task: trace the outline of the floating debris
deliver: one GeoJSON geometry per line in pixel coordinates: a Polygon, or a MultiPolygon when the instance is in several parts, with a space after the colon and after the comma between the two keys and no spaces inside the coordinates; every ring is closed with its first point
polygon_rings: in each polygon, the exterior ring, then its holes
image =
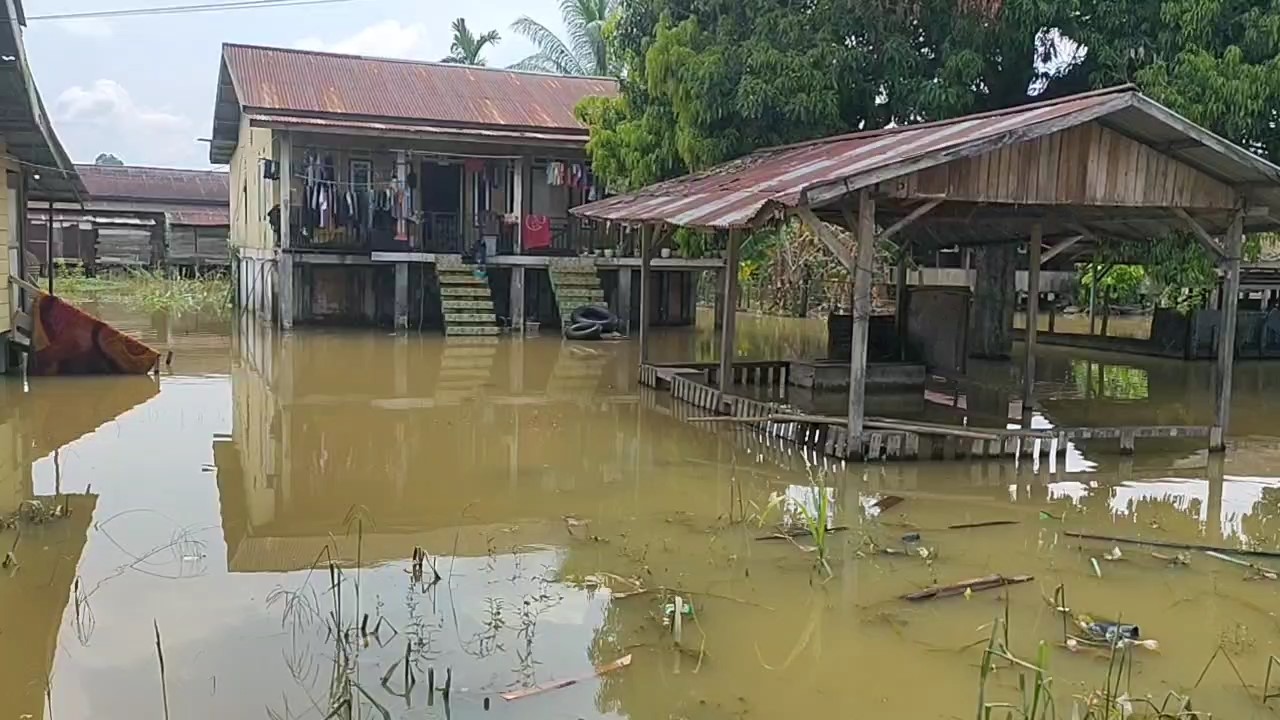
{"type": "Polygon", "coordinates": [[[504,700],[512,701],[571,686],[576,684],[629,666],[632,661],[632,655],[629,654],[621,658],[605,665],[597,666],[592,674],[579,677],[555,681],[517,691],[508,692],[501,695],[504,700]]]}
{"type": "Polygon", "coordinates": [[[1020,523],[1020,521],[1012,520],[995,520],[993,521],[987,521],[971,523],[965,523],[949,525],[947,529],[967,529],[991,527],[1000,526],[1015,525],[1020,523]]]}
{"type": "Polygon", "coordinates": [[[997,574],[962,581],[943,586],[936,586],[901,596],[901,598],[910,601],[918,601],[960,595],[1003,587],[1009,585],[1031,582],[1035,578],[1030,575],[1005,576],[997,574]]]}

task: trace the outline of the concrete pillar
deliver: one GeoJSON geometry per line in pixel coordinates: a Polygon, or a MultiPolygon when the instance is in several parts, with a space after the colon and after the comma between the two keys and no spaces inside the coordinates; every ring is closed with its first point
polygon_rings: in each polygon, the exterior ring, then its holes
{"type": "Polygon", "coordinates": [[[719,375],[719,389],[723,392],[727,392],[733,384],[733,363],[736,356],[736,312],[738,292],[738,264],[742,234],[741,230],[730,230],[728,235],[725,259],[726,264],[725,273],[723,315],[720,340],[719,375]]]}
{"type": "Polygon", "coordinates": [[[1230,226],[1225,241],[1226,256],[1223,261],[1224,273],[1220,316],[1221,324],[1216,371],[1217,401],[1214,426],[1211,432],[1210,450],[1215,451],[1225,451],[1225,439],[1229,426],[1235,352],[1243,227],[1243,214],[1237,213],[1230,226]]]}
{"type": "Polygon", "coordinates": [[[852,309],[852,329],[850,363],[850,379],[848,413],[848,428],[849,438],[860,451],[860,440],[864,429],[865,407],[865,385],[867,363],[869,322],[872,310],[871,295],[875,237],[875,201],[868,190],[859,191],[856,236],[857,244],[853,276],[852,309]]]}
{"type": "Polygon", "coordinates": [[[1034,397],[1034,388],[1036,368],[1036,355],[1038,335],[1039,288],[1042,242],[1042,226],[1038,223],[1033,226],[1028,246],[1028,256],[1029,268],[1028,275],[1027,318],[1025,337],[1025,353],[1023,375],[1023,428],[1030,428],[1032,411],[1035,406],[1034,397]]]}
{"type": "Polygon", "coordinates": [[[626,267],[619,267],[617,279],[616,304],[614,311],[623,324],[626,333],[630,334],[632,327],[632,280],[633,274],[631,269],[626,267]]]}
{"type": "Polygon", "coordinates": [[[975,282],[971,355],[979,358],[1008,359],[1012,350],[1012,322],[1015,304],[1016,244],[1012,243],[982,245],[975,250],[976,277],[975,282]]]}
{"type": "Polygon", "coordinates": [[[511,269],[509,308],[512,332],[523,333],[525,326],[526,311],[525,304],[525,292],[526,268],[522,266],[516,266],[511,269]]]}
{"type": "Polygon", "coordinates": [[[281,328],[286,330],[293,329],[295,310],[295,264],[292,254],[281,250],[278,257],[278,286],[275,299],[278,305],[278,316],[281,328]]]}
{"type": "Polygon", "coordinates": [[[409,282],[408,263],[401,262],[395,264],[394,309],[394,326],[396,330],[407,330],[409,322],[409,282]]]}

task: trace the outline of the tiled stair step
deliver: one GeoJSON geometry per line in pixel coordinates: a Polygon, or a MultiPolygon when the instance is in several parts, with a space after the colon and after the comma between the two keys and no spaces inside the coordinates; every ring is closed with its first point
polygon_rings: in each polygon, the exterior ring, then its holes
{"type": "Polygon", "coordinates": [[[470,273],[448,273],[438,275],[439,282],[443,285],[458,285],[484,287],[488,287],[487,281],[476,277],[470,273]]]}
{"type": "Polygon", "coordinates": [[[582,287],[599,288],[601,284],[599,277],[593,274],[589,275],[583,274],[565,274],[561,275],[552,275],[552,282],[559,288],[576,287],[582,287]]]}
{"type": "Polygon", "coordinates": [[[493,311],[493,301],[484,299],[461,299],[450,297],[442,300],[442,308],[446,313],[452,310],[482,310],[493,311]]]}
{"type": "Polygon", "coordinates": [[[571,289],[568,288],[557,291],[556,295],[563,305],[568,302],[578,302],[578,304],[593,303],[603,304],[605,298],[603,290],[582,289],[574,288],[571,289]]]}
{"type": "Polygon", "coordinates": [[[440,289],[442,298],[490,298],[490,289],[486,286],[452,285],[443,285],[440,289]]]}
{"type": "Polygon", "coordinates": [[[485,367],[465,368],[442,368],[442,372],[437,377],[437,381],[461,381],[465,379],[486,378],[492,373],[492,366],[485,367]]]}
{"type": "Polygon", "coordinates": [[[475,324],[484,323],[496,323],[496,315],[492,313],[445,313],[444,319],[448,325],[473,323],[475,324]]]}
{"type": "Polygon", "coordinates": [[[449,356],[475,353],[483,353],[493,358],[496,353],[496,346],[499,342],[498,337],[476,336],[460,336],[448,339],[445,352],[449,356]]]}
{"type": "Polygon", "coordinates": [[[445,334],[449,336],[496,336],[500,334],[500,329],[495,325],[447,325],[445,329],[445,334]]]}

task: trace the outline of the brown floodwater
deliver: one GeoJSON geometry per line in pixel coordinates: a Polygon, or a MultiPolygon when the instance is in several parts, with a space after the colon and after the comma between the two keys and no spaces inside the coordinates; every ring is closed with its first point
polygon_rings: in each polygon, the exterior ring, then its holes
{"type": "MultiPolygon", "coordinates": [[[[685,424],[666,399],[636,387],[633,343],[566,344],[554,335],[482,345],[376,331],[300,330],[285,337],[257,324],[193,317],[176,319],[99,307],[105,317],[176,353],[172,369],[160,378],[12,379],[0,382],[0,512],[37,498],[51,521],[0,533],[0,553],[12,550],[19,566],[0,571],[0,719],[59,718],[178,718],[323,718],[346,697],[356,718],[425,718],[974,718],[982,656],[994,620],[1008,614],[1010,651],[1029,661],[1044,641],[1055,701],[1067,718],[1073,697],[1105,684],[1108,660],[1062,648],[1062,619],[1045,600],[1061,584],[1072,611],[1137,624],[1160,650],[1135,649],[1125,684],[1132,697],[1190,692],[1197,707],[1223,718],[1276,718],[1280,701],[1261,702],[1268,657],[1280,653],[1280,582],[1248,579],[1248,569],[1193,552],[1187,567],[1168,567],[1145,547],[1104,542],[1072,539],[1067,531],[1280,551],[1280,431],[1269,399],[1280,390],[1280,364],[1240,363],[1229,454],[1211,459],[1197,444],[1140,442],[1136,457],[1121,458],[1111,443],[1074,445],[1065,459],[1039,462],[841,464],[759,440],[739,427],[685,424]],[[773,496],[781,508],[816,507],[816,482],[825,486],[838,532],[828,539],[829,577],[797,543],[758,540],[773,496]],[[1029,583],[998,590],[911,604],[898,596],[921,588],[994,573],[1035,575],[1029,583]],[[692,602],[677,651],[665,619],[663,587],[692,602]],[[500,694],[571,679],[577,684],[512,701],[500,694]],[[452,694],[428,705],[428,672],[452,694]],[[632,664],[595,678],[593,669],[630,655],[632,664]],[[1225,648],[1247,687],[1221,657],[1199,678],[1218,647],[1225,648]],[[879,515],[869,507],[886,494],[904,501],[879,515]],[[956,530],[947,525],[998,520],[1017,524],[956,530]],[[427,553],[420,578],[413,571],[415,547],[427,553]],[[870,544],[913,554],[877,555],[870,544]]],[[[1037,426],[1207,422],[1212,415],[1212,366],[1048,348],[1039,364],[1037,426]]],[[[1006,365],[976,365],[967,384],[939,384],[931,401],[899,395],[874,401],[915,415],[986,424],[1003,420],[1018,373],[1006,365]]],[[[739,324],[743,357],[821,356],[826,343],[821,321],[743,317],[739,324]]],[[[704,322],[696,329],[657,331],[655,360],[713,359],[714,333],[704,322]]],[[[987,701],[1015,698],[1018,672],[1003,666],[987,680],[987,701]]],[[[827,402],[794,394],[797,406],[827,402]]]]}

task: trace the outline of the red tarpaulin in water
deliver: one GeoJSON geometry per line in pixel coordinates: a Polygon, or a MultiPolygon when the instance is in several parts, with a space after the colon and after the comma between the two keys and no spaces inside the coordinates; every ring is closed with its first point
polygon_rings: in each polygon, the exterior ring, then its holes
{"type": "Polygon", "coordinates": [[[28,363],[28,374],[35,375],[128,374],[146,374],[156,367],[160,357],[159,352],[58,298],[41,292],[33,303],[33,319],[32,350],[28,363]]]}

